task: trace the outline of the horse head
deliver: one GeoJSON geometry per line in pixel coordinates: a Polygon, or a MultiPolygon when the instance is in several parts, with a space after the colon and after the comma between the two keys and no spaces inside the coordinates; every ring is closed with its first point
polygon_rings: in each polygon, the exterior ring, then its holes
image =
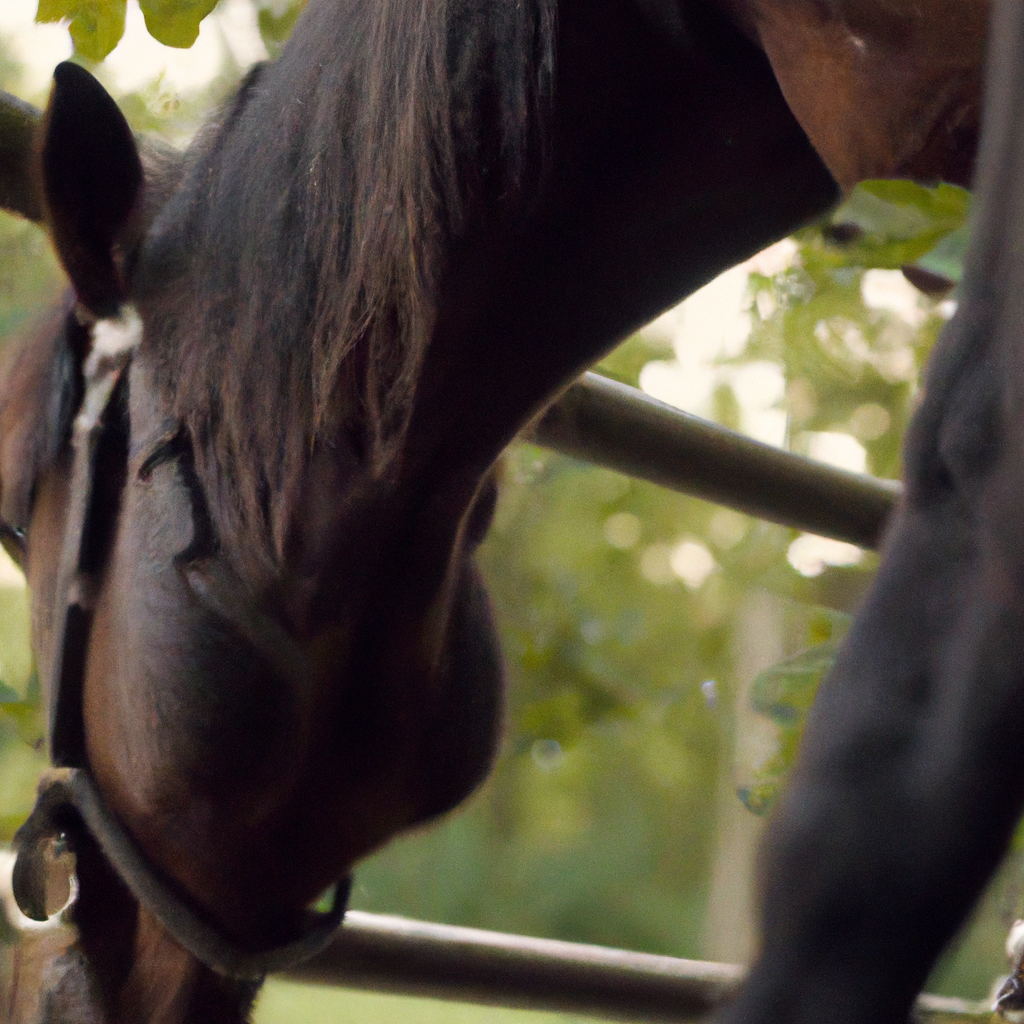
{"type": "Polygon", "coordinates": [[[977,143],[981,102],[981,56],[985,46],[989,0],[933,0],[916,6],[875,0],[827,0],[823,3],[789,0],[781,4],[762,0],[724,0],[734,17],[767,53],[786,100],[838,182],[847,190],[867,178],[898,177],[969,185],[977,143]]]}
{"type": "MultiPolygon", "coordinates": [[[[4,439],[0,460],[5,543],[25,567],[33,598],[33,643],[51,707],[65,700],[62,678],[79,673],[68,715],[51,737],[57,762],[84,768],[141,853],[201,920],[243,951],[275,948],[303,930],[307,906],[389,836],[452,808],[482,779],[495,749],[502,670],[486,597],[470,559],[490,520],[495,485],[486,474],[439,493],[395,457],[380,471],[361,456],[366,439],[337,419],[297,442],[259,514],[258,532],[235,559],[229,552],[251,522],[221,513],[218,483],[203,479],[201,432],[217,428],[208,420],[198,425],[176,412],[170,380],[180,282],[168,267],[159,214],[189,172],[172,154],[139,149],[119,110],[93,78],[72,64],[60,66],[41,129],[39,167],[45,220],[74,291],[66,303],[9,352],[0,389],[4,439]],[[88,378],[101,370],[112,338],[132,355],[97,425],[98,448],[84,479],[75,474],[75,436],[88,402],[88,378]],[[89,491],[73,596],[66,594],[64,551],[80,487],[89,491]],[[88,616],[88,638],[79,664],[68,669],[67,601],[88,616]]],[[[64,1020],[61,1000],[97,999],[97,1020],[176,1019],[201,1005],[205,1020],[235,1019],[251,1002],[251,979],[236,984],[200,966],[129,893],[87,831],[75,839],[81,894],[74,912],[81,937],[42,1016],[64,1020]],[[152,984],[153,972],[178,979],[170,992],[152,984]]],[[[281,408],[252,409],[274,431],[292,426],[281,408]]],[[[237,465],[222,487],[239,490],[243,470],[237,465]]]]}
{"type": "Polygon", "coordinates": [[[497,743],[502,667],[487,599],[472,560],[494,510],[494,464],[505,444],[572,378],[621,338],[718,273],[828,209],[864,170],[962,175],[975,125],[982,4],[969,2],[938,39],[926,19],[871,2],[725,5],[536,0],[522,3],[311,0],[279,62],[257,68],[184,156],[137,143],[111,99],[84,70],[61,65],[25,180],[11,188],[0,164],[0,197],[29,217],[41,210],[74,291],[63,309],[9,354],[0,386],[0,510],[5,544],[22,556],[33,594],[33,642],[53,713],[53,756],[76,774],[49,781],[75,805],[79,942],[64,955],[62,979],[42,1001],[43,1020],[239,1022],[247,1011],[259,970],[317,926],[306,908],[390,836],[451,809],[484,777],[497,743]],[[841,85],[835,93],[808,85],[805,47],[841,85]],[[959,76],[943,104],[931,104],[930,82],[959,76]],[[892,97],[875,80],[909,57],[892,97]]]}

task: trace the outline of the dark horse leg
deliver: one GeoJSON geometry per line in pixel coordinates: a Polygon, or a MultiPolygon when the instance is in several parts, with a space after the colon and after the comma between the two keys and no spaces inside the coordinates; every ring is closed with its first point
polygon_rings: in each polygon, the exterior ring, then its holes
{"type": "Polygon", "coordinates": [[[889,532],[884,565],[811,715],[798,769],[769,831],[764,850],[763,947],[743,992],[722,1019],[732,1024],[774,1021],[891,1024],[904,1020],[934,961],[967,913],[1004,852],[1024,801],[1024,413],[1020,338],[1024,317],[1024,7],[1004,0],[995,12],[974,234],[960,309],[939,343],[927,377],[926,394],[906,443],[906,499],[889,532]]]}

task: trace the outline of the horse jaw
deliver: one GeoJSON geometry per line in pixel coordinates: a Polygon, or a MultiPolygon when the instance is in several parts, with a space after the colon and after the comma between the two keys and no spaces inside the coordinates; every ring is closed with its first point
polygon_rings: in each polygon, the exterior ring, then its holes
{"type": "Polygon", "coordinates": [[[131,971],[117,997],[118,1015],[109,1024],[128,1024],[142,1019],[148,1024],[190,1024],[195,1020],[206,1024],[246,1024],[258,984],[229,981],[203,965],[174,941],[157,921],[143,908],[139,908],[131,971]]]}
{"type": "Polygon", "coordinates": [[[925,181],[943,180],[966,186],[970,183],[981,109],[981,76],[990,0],[931,0],[915,5],[876,0],[832,0],[826,4],[802,0],[723,0],[732,17],[765,49],[790,108],[844,191],[868,178],[907,177],[925,181]]]}

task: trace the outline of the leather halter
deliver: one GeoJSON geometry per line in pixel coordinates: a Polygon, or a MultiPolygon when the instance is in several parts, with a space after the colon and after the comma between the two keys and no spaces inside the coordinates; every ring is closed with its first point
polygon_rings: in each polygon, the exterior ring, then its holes
{"type": "MultiPolygon", "coordinates": [[[[101,453],[117,449],[117,430],[127,460],[127,441],[123,410],[133,346],[110,357],[86,360],[84,397],[72,428],[73,463],[68,512],[55,592],[63,608],[54,639],[54,655],[48,687],[50,756],[55,767],[42,775],[35,809],[15,835],[14,895],[20,908],[32,920],[46,920],[46,851],[64,835],[73,843],[75,830],[85,827],[133,895],[183,948],[216,972],[241,980],[257,980],[311,958],[331,941],[345,913],[350,886],[348,877],[337,883],[329,911],[309,911],[295,935],[284,942],[261,948],[246,947],[223,933],[147,856],[104,800],[86,764],[82,696],[94,598],[103,554],[96,551],[96,538],[102,531],[103,501],[97,479],[101,453]]],[[[215,574],[206,573],[196,595],[216,613],[262,635],[263,644],[277,647],[280,662],[289,659],[291,641],[277,625],[240,598],[244,587],[228,566],[218,566],[215,574]]]]}

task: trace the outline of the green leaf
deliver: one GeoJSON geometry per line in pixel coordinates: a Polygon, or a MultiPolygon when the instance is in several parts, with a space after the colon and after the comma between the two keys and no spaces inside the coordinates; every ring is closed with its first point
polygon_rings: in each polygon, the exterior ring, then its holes
{"type": "Polygon", "coordinates": [[[751,783],[737,790],[737,796],[748,810],[760,816],[767,813],[776,801],[786,777],[794,762],[808,713],[822,679],[835,663],[839,641],[831,639],[765,670],[756,677],[751,687],[749,699],[752,710],[769,718],[778,730],[778,750],[758,768],[751,783]]]}
{"type": "Polygon", "coordinates": [[[147,28],[151,35],[165,45],[180,48],[188,48],[193,44],[198,36],[201,21],[212,12],[218,0],[140,0],[140,7],[144,15],[147,28]]]}
{"type": "Polygon", "coordinates": [[[966,254],[969,236],[968,223],[963,225],[940,240],[937,245],[918,260],[918,265],[929,271],[943,276],[954,282],[959,282],[962,278],[964,258],[966,254]]]}
{"type": "Polygon", "coordinates": [[[77,53],[93,61],[101,61],[112,51],[123,36],[125,24],[126,0],[39,0],[37,10],[36,21],[46,23],[50,22],[69,21],[69,31],[77,53]]]}
{"type": "Polygon", "coordinates": [[[756,677],[750,691],[750,703],[753,710],[768,717],[778,726],[789,729],[801,727],[810,708],[822,677],[835,662],[838,640],[829,640],[765,670],[756,677]]]}
{"type": "Polygon", "coordinates": [[[877,180],[861,183],[837,212],[835,219],[856,224],[866,232],[881,235],[891,240],[908,240],[929,232],[943,232],[952,230],[963,223],[969,209],[970,193],[962,188],[944,184],[930,188],[902,180],[877,180]]]}
{"type": "Polygon", "coordinates": [[[25,701],[0,704],[0,718],[7,717],[12,721],[20,739],[34,749],[39,749],[44,742],[45,734],[42,711],[38,705],[25,701]]]}
{"type": "Polygon", "coordinates": [[[39,749],[44,741],[45,732],[44,719],[38,673],[34,667],[28,680],[24,697],[11,687],[0,681],[0,720],[5,718],[13,723],[20,739],[34,749],[39,749]]]}
{"type": "Polygon", "coordinates": [[[79,5],[79,0],[38,0],[37,9],[35,20],[39,23],[51,23],[72,18],[79,5]]]}
{"type": "Polygon", "coordinates": [[[833,224],[852,225],[859,229],[860,237],[846,248],[847,258],[867,267],[896,269],[905,264],[915,263],[936,248],[946,236],[963,228],[969,211],[970,193],[958,187],[944,184],[930,189],[907,181],[878,180],[861,183],[833,216],[833,224]]]}
{"type": "Polygon", "coordinates": [[[276,16],[270,8],[265,7],[258,12],[258,26],[263,41],[272,57],[276,56],[280,51],[290,35],[299,16],[306,5],[306,0],[297,0],[288,6],[281,15],[276,16]]]}

